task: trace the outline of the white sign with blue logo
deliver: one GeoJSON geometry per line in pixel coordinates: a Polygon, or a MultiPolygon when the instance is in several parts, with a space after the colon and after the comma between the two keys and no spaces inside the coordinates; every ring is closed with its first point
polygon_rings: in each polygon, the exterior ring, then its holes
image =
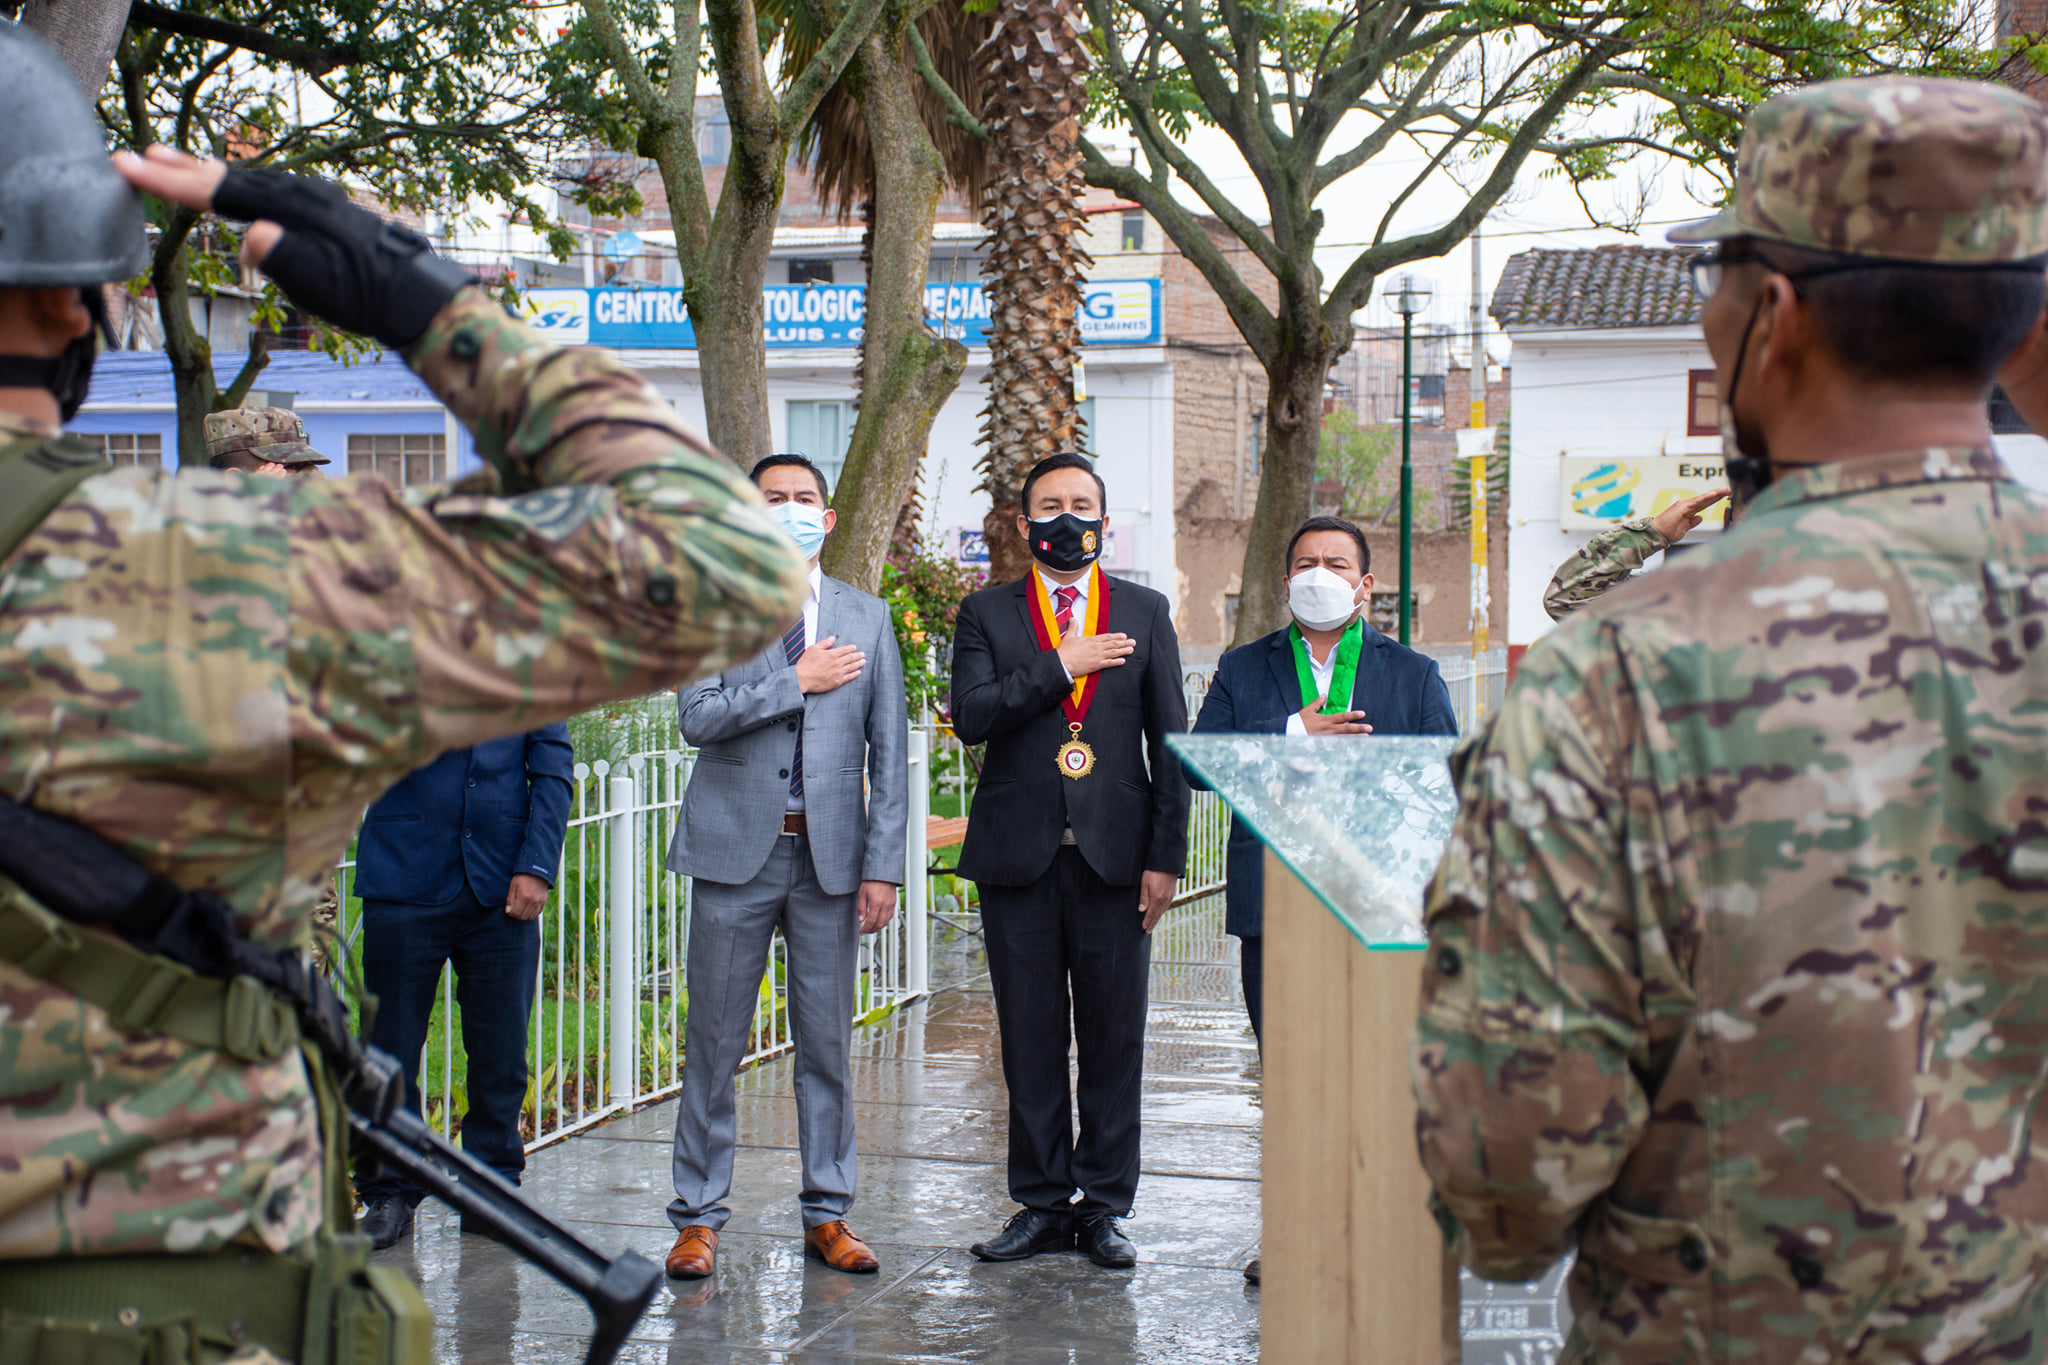
{"type": "MultiPolygon", "coordinates": [[[[533,289],[524,295],[523,314],[530,323],[559,342],[625,349],[693,349],[697,346],[681,289],[533,289]]],[[[865,295],[864,285],[768,285],[763,289],[764,344],[771,348],[858,346],[863,334],[865,295]]],[[[1079,325],[1086,345],[1151,345],[1160,341],[1160,283],[1152,279],[1090,282],[1085,288],[1079,325]]],[[[928,285],[925,295],[926,313],[934,329],[974,346],[985,345],[989,308],[984,288],[979,285],[928,285]]]]}

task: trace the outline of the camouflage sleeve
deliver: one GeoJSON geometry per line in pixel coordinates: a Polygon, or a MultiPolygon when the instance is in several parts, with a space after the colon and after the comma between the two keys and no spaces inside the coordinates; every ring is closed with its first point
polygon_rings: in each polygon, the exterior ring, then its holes
{"type": "Polygon", "coordinates": [[[508,315],[480,291],[467,291],[449,304],[407,356],[410,364],[470,428],[495,475],[445,488],[401,491],[368,479],[307,487],[294,506],[293,670],[317,723],[306,729],[329,735],[343,763],[432,753],[547,724],[604,700],[650,694],[760,652],[796,615],[807,587],[804,564],[747,479],[688,430],[643,378],[603,351],[557,347],[508,315]]]}
{"type": "Polygon", "coordinates": [[[1453,758],[1462,809],[1427,897],[1428,951],[1419,1021],[1410,1045],[1419,1153],[1435,1188],[1435,1210],[1462,1262],[1489,1279],[1528,1280],[1572,1247],[1575,1226],[1589,1203],[1611,1185],[1647,1120],[1643,1077],[1669,1024],[1645,1017],[1645,978],[1664,980],[1664,946],[1638,930],[1643,879],[1629,877],[1634,721],[1611,660],[1592,651],[1611,637],[1604,630],[1567,628],[1529,655],[1500,712],[1453,758]]]}
{"type": "Polygon", "coordinates": [[[1647,516],[1629,519],[1610,529],[1596,534],[1557,570],[1544,596],[1544,608],[1553,621],[1559,621],[1604,593],[1642,567],[1648,557],[1666,548],[1669,543],[1647,516]]]}

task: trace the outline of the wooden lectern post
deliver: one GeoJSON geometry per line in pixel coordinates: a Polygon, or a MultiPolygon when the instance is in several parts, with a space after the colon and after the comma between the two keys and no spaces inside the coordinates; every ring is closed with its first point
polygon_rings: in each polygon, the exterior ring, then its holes
{"type": "Polygon", "coordinates": [[[1414,1149],[1415,1109],[1407,1072],[1407,1041],[1414,1020],[1424,955],[1421,951],[1368,950],[1279,858],[1266,853],[1261,1359],[1271,1365],[1426,1365],[1458,1362],[1456,1274],[1427,1207],[1429,1186],[1414,1149]]]}

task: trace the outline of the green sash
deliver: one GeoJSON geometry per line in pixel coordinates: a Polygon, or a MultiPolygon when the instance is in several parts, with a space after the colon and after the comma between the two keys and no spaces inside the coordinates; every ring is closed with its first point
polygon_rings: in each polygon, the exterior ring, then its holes
{"type": "MultiPolygon", "coordinates": [[[[1351,703],[1358,661],[1362,646],[1362,621],[1354,618],[1334,648],[1334,669],[1326,703],[1319,714],[1340,714],[1353,709],[1351,703]]],[[[1290,624],[1289,634],[1304,706],[1314,702],[1320,694],[1314,680],[1309,652],[1298,625],[1290,624]]]]}

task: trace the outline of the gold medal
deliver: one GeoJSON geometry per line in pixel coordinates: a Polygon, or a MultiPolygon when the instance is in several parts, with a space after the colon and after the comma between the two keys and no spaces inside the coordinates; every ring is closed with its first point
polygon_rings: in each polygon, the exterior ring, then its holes
{"type": "Polygon", "coordinates": [[[1056,761],[1063,776],[1076,780],[1091,774],[1095,763],[1095,756],[1091,747],[1079,738],[1081,727],[1079,723],[1069,722],[1070,740],[1057,750],[1056,761]]]}

